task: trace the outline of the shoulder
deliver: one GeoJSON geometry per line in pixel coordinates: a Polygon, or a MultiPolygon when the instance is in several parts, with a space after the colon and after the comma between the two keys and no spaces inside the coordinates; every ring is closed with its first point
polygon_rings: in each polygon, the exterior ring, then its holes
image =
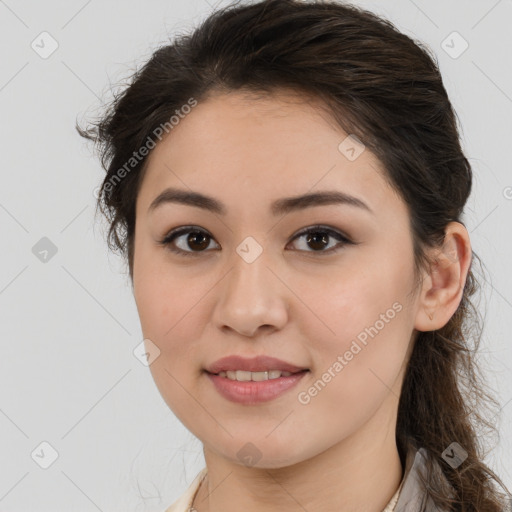
{"type": "MultiPolygon", "coordinates": [[[[399,497],[394,512],[443,512],[436,507],[431,497],[426,491],[425,487],[422,482],[427,480],[426,467],[430,466],[435,484],[439,489],[443,488],[447,495],[454,497],[454,490],[445,475],[441,467],[437,461],[429,456],[425,448],[418,448],[411,445],[408,448],[405,472],[399,497]]],[[[512,512],[512,501],[505,506],[504,512],[512,512]]],[[[504,498],[512,499],[512,498],[504,488],[504,498]]]]}
{"type": "Polygon", "coordinates": [[[207,468],[205,467],[200,471],[184,493],[171,505],[163,512],[188,512],[192,505],[193,499],[198,490],[201,483],[207,473],[207,468]]]}

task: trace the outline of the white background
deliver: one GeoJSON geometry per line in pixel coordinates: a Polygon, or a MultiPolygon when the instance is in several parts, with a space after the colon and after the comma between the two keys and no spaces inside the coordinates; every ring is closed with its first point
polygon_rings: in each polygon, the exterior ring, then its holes
{"type": "MultiPolygon", "coordinates": [[[[74,130],[75,121],[93,113],[100,99],[108,99],[110,86],[123,80],[172,34],[188,32],[214,8],[204,0],[101,1],[97,0],[0,1],[0,139],[2,148],[0,202],[1,258],[0,273],[0,334],[2,354],[0,361],[0,511],[162,511],[180,495],[204,464],[200,443],[177,420],[161,398],[148,369],[132,354],[142,337],[134,301],[120,258],[108,253],[99,218],[94,219],[94,189],[100,184],[103,172],[87,144],[74,130]],[[44,60],[30,45],[45,30],[59,43],[56,51],[44,60]],[[42,237],[50,238],[58,252],[44,264],[31,251],[42,237]],[[32,452],[49,454],[51,449],[38,447],[46,440],[60,455],[48,469],[43,469],[32,459],[32,452]]],[[[500,424],[501,440],[486,461],[512,488],[512,404],[511,378],[512,278],[509,266],[511,260],[512,178],[510,155],[512,136],[511,0],[423,0],[359,1],[352,2],[388,17],[403,32],[428,44],[437,54],[444,81],[463,128],[462,142],[475,174],[474,189],[464,217],[474,249],[486,265],[484,296],[480,308],[486,324],[480,357],[486,377],[503,405],[500,424]],[[470,44],[467,50],[455,60],[440,45],[455,30],[470,44]]]]}

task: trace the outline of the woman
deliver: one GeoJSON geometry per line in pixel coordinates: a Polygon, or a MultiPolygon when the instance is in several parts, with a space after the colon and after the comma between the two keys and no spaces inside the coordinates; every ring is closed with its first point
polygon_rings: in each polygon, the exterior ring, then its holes
{"type": "Polygon", "coordinates": [[[370,511],[504,511],[505,495],[494,485],[501,480],[485,465],[476,435],[478,424],[490,425],[473,405],[480,398],[492,399],[477,378],[469,339],[478,337],[478,322],[469,297],[476,291],[470,238],[461,218],[472,184],[471,168],[461,149],[454,113],[437,67],[426,49],[374,14],[339,2],[306,3],[295,0],[269,0],[217,10],[193,33],[157,50],[95,126],[79,132],[99,144],[106,172],[98,205],[110,221],[109,245],[126,255],[152,376],[169,408],[203,444],[206,467],[168,512],[245,510],[370,511]]]}

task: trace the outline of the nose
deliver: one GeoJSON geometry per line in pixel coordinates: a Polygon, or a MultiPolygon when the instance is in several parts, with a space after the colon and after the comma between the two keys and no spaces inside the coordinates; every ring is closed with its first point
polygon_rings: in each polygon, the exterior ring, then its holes
{"type": "Polygon", "coordinates": [[[215,289],[217,296],[213,317],[213,321],[218,328],[224,331],[232,330],[241,335],[249,337],[258,336],[258,330],[267,331],[281,330],[288,320],[289,305],[288,301],[290,292],[279,273],[270,262],[264,251],[257,259],[249,263],[236,253],[230,262],[232,267],[226,276],[215,289]]]}

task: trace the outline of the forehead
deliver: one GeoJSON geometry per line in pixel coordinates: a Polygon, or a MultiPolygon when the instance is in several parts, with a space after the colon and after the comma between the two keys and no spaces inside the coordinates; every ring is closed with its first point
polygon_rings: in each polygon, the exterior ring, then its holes
{"type": "Polygon", "coordinates": [[[238,203],[238,207],[246,206],[252,202],[271,202],[273,198],[303,194],[316,189],[336,189],[366,198],[369,203],[384,205],[394,194],[385,181],[381,164],[369,150],[365,149],[354,159],[349,159],[342,149],[353,140],[332,119],[321,102],[311,97],[291,92],[264,95],[242,92],[213,95],[195,106],[170,132],[152,151],[148,158],[146,172],[138,199],[146,208],[154,197],[166,187],[175,186],[214,195],[227,204],[238,203]]]}

